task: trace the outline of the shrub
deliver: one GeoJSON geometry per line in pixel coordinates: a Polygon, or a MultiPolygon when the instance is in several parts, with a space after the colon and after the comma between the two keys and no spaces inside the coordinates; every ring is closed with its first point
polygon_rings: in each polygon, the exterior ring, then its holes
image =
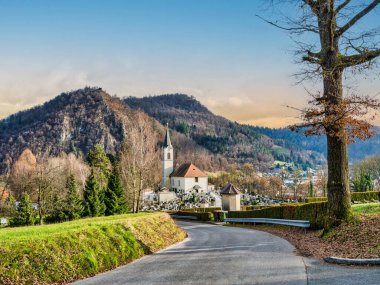
{"type": "Polygon", "coordinates": [[[212,212],[217,210],[221,210],[221,207],[206,207],[204,208],[186,208],[181,210],[181,211],[190,212],[212,212]]]}
{"type": "Polygon", "coordinates": [[[366,192],[352,192],[351,195],[351,201],[364,201],[379,200],[379,191],[368,191],[366,192]]]}
{"type": "Polygon", "coordinates": [[[327,197],[309,197],[305,199],[306,204],[307,203],[320,202],[327,202],[327,197]]]}
{"type": "Polygon", "coordinates": [[[183,211],[179,211],[173,214],[183,216],[193,216],[197,217],[198,220],[204,221],[208,221],[213,220],[213,216],[212,212],[197,212],[183,211]]]}
{"type": "Polygon", "coordinates": [[[272,205],[247,205],[249,206],[244,206],[244,207],[246,211],[250,211],[255,210],[262,209],[274,206],[272,205]]]}

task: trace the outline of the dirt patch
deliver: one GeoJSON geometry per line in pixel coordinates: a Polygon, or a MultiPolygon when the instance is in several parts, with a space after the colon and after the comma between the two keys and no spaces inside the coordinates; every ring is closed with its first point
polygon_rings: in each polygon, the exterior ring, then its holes
{"type": "Polygon", "coordinates": [[[332,256],[346,258],[380,258],[380,215],[372,216],[361,215],[356,217],[355,221],[350,223],[345,223],[323,236],[323,231],[307,230],[283,226],[273,225],[267,225],[245,226],[254,229],[268,232],[281,237],[287,240],[296,247],[300,255],[305,256],[312,256],[318,258],[322,258],[332,256]]]}

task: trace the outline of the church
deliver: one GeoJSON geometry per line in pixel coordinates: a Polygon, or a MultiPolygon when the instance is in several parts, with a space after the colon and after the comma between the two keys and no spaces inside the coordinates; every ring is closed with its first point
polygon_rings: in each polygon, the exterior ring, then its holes
{"type": "Polygon", "coordinates": [[[163,147],[162,174],[162,181],[161,186],[169,188],[170,190],[174,192],[183,194],[188,193],[200,193],[208,191],[208,176],[202,171],[192,163],[185,163],[179,166],[174,169],[174,151],[173,147],[171,143],[170,134],[168,124],[167,126],[165,138],[163,147]]]}

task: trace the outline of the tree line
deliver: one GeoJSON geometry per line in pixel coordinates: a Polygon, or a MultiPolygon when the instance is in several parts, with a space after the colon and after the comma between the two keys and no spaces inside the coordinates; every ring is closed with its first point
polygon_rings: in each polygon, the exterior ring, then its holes
{"type": "Polygon", "coordinates": [[[37,159],[31,151],[26,149],[14,164],[11,171],[5,180],[9,196],[0,202],[0,210],[3,215],[10,217],[9,222],[11,226],[16,226],[59,222],[72,220],[83,217],[93,217],[118,214],[129,212],[137,213],[140,209],[144,189],[158,185],[160,177],[159,165],[159,155],[156,137],[152,135],[154,126],[153,121],[137,112],[133,127],[128,129],[120,152],[115,155],[105,153],[102,145],[97,143],[88,154],[86,160],[71,154],[63,154],[57,157],[41,157],[37,159]]]}

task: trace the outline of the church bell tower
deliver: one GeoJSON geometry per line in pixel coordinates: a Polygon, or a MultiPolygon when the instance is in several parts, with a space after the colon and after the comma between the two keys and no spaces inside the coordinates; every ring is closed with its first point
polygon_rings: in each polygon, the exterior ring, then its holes
{"type": "Polygon", "coordinates": [[[173,148],[171,143],[169,129],[168,125],[167,123],[166,129],[165,142],[164,140],[163,150],[162,171],[163,171],[162,175],[162,179],[161,186],[164,187],[170,188],[170,179],[169,175],[173,172],[173,148]]]}

